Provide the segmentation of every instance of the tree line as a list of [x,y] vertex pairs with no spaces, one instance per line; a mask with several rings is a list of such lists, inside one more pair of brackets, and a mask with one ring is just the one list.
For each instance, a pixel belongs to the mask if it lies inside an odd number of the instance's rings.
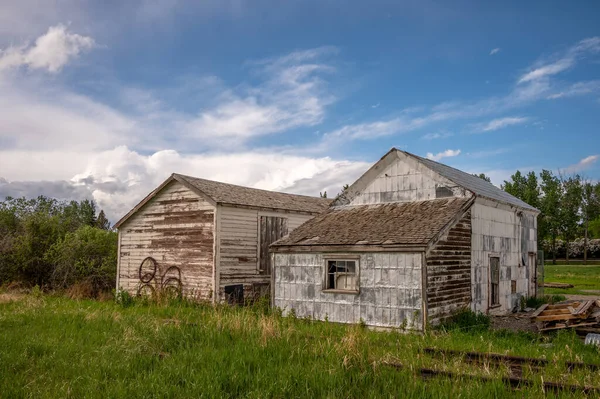
[[[501,185],[502,189],[541,211],[538,217],[538,248],[542,249],[556,261],[557,256],[564,255],[567,261],[572,255],[581,256],[586,262],[590,253],[596,257],[600,257],[600,184],[577,174],[567,175],[561,172],[556,174],[549,170],[544,170],[538,175],[532,171],[525,174],[518,171]],[[478,177],[487,178],[483,174]]]
[[110,223],[102,210],[98,213],[94,202],[89,200],[64,202],[42,196],[32,199],[8,197],[0,203],[0,285],[17,282],[30,286],[38,286],[47,289],[64,289],[78,284],[86,287],[91,297],[114,287],[117,261],[117,233],[111,229]]

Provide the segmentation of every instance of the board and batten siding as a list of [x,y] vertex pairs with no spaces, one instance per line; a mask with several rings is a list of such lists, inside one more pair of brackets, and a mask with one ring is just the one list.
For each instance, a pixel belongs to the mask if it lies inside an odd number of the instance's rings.
[[214,219],[215,207],[179,182],[173,181],[166,186],[123,224],[119,229],[119,258],[117,287],[135,295],[142,284],[140,280],[140,265],[147,256],[156,259],[158,270],[150,283],[156,291],[162,289],[162,282],[170,277],[178,278],[177,267],[181,273],[181,282],[184,294],[200,299],[208,299],[212,296],[213,286],[213,267]]
[[433,171],[424,165],[403,154],[399,159],[393,162],[377,175],[378,176],[351,200],[350,205],[358,205],[394,202],[407,202],[449,197],[462,197],[467,195],[464,189]]
[[218,265],[217,269],[220,291],[220,297],[223,298],[224,286],[243,284],[245,297],[254,295],[255,284],[265,285],[270,283],[270,274],[261,272],[259,259],[260,249],[260,216],[286,218],[288,233],[313,217],[313,215],[281,211],[281,212],[224,205],[219,205],[218,215],[219,219],[218,223],[219,229],[218,236],[219,246]]
[[[529,264],[528,253],[537,253],[536,222],[536,215],[532,212],[522,210],[482,198],[477,198],[472,208],[472,310],[481,312],[500,313],[508,311],[519,305],[520,296],[529,296],[529,283],[533,276],[534,265]],[[499,278],[499,306],[494,308],[490,309],[490,257],[498,257],[500,269]]]
[[427,311],[429,323],[436,324],[448,317],[461,308],[469,308],[471,301],[471,211],[467,211],[463,217],[442,236],[428,252],[426,257],[427,293]]
[[409,329],[422,329],[422,253],[349,253],[341,256],[359,256],[359,294],[323,292],[325,263],[325,257],[334,258],[336,254],[310,253],[274,253],[274,295],[273,304],[287,314],[293,308],[297,317],[309,317],[319,320],[326,320],[343,323],[359,323],[362,319],[367,325],[392,328],[405,327]]

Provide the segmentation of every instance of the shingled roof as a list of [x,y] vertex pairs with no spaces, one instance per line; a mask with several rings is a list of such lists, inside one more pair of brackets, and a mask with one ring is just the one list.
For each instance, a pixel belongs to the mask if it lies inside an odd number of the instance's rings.
[[327,212],[317,216],[298,227],[287,236],[275,242],[271,247],[300,246],[369,245],[404,245],[425,246],[446,226],[459,214],[464,213],[472,203],[472,198],[456,198],[451,198],[414,202],[355,206],[331,209]]
[[134,214],[167,185],[173,181],[178,181],[201,196],[215,204],[237,205],[250,207],[282,210],[315,214],[324,212],[330,205],[331,199],[284,193],[258,189],[246,187],[198,178],[174,173],[115,224],[116,229],[120,227],[128,218]]
[[178,174],[172,174],[175,179],[185,181],[200,192],[209,197],[216,203],[266,208],[315,213],[320,213],[326,210],[331,202],[331,199],[284,193],[252,188],[209,180]]

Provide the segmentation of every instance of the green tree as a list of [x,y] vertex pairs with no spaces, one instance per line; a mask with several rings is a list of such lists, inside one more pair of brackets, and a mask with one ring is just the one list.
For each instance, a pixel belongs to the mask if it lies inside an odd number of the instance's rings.
[[327,198],[327,193],[325,190],[324,192],[320,192],[320,197],[323,198]]
[[96,223],[96,227],[97,227],[104,230],[111,230],[111,226],[110,223],[106,217],[104,212],[105,211],[101,210],[97,218]]
[[562,202],[562,192],[560,180],[550,170],[543,170],[540,174],[541,183],[540,188],[543,195],[540,197],[540,209],[542,213],[538,218],[543,220],[546,235],[550,240],[552,254],[553,264],[556,264],[556,241],[561,231],[561,211],[560,207]]
[[590,223],[599,218],[600,218],[600,183],[592,184],[589,180],[583,179],[582,182],[581,192],[582,196],[581,201],[581,214],[584,233],[584,263],[587,263],[589,240]]
[[580,176],[577,175],[566,178],[561,176],[561,186],[563,193],[559,211],[560,217],[560,222],[562,234],[566,245],[566,262],[569,263],[569,244],[576,238],[579,228],[579,223],[581,219],[580,210],[582,203],[582,188]]

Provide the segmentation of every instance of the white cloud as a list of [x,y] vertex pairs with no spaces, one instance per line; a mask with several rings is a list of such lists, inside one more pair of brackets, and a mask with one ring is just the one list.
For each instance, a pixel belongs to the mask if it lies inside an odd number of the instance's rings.
[[498,130],[506,127],[525,123],[530,119],[526,117],[505,117],[503,118],[494,119],[487,123],[478,125],[476,126],[476,130],[485,132]]
[[564,54],[554,62],[544,63],[540,63],[537,65],[530,71],[521,76],[517,83],[523,83],[541,79],[554,75],[567,70],[576,65],[580,58],[589,53],[596,53],[600,51],[600,37],[591,37],[583,40],[567,50],[565,54]]
[[435,133],[429,133],[422,136],[422,139],[427,140],[443,139],[446,138],[451,137],[455,134],[448,132],[439,132]]
[[569,87],[564,90],[558,92],[550,95],[546,98],[551,99],[556,99],[576,96],[590,94],[595,92],[600,91],[600,80],[591,80],[593,81],[580,82],[573,84]]
[[456,150],[448,149],[446,151],[440,152],[436,154],[429,152],[426,154],[426,158],[435,161],[439,161],[444,158],[457,156],[461,153],[460,149]]
[[322,74],[335,72],[334,68],[324,62],[320,62],[320,58],[337,53],[334,47],[324,47],[316,49],[297,51],[278,58],[272,58],[248,63],[256,75],[266,80],[256,86],[235,91],[230,91],[219,100],[219,104],[185,123],[187,134],[193,137],[210,137],[222,144],[224,139],[239,141],[301,127],[315,126],[323,120],[327,106],[334,102],[335,98],[328,93],[325,81],[320,78]]
[[92,48],[96,44],[92,38],[69,32],[66,26],[62,25],[57,25],[49,28],[45,34],[37,38],[33,45],[12,46],[4,50],[0,50],[0,71],[13,68],[17,68],[21,66],[26,66],[31,69],[45,69],[52,73],[58,72],[72,59],[76,57],[82,52],[86,51]]
[[576,164],[568,166],[565,170],[568,173],[574,173],[582,171],[588,169],[600,159],[600,155],[591,155],[582,159]]
[[88,160],[84,166],[78,161],[68,170],[56,171],[43,182],[38,172],[32,169],[26,170],[16,178],[5,179],[0,186],[0,199],[7,195],[17,195],[36,196],[42,194],[50,195],[60,198],[93,198],[107,213],[113,221],[117,220],[173,172],[258,188],[316,196],[324,190],[333,195],[340,191],[343,184],[354,182],[371,164],[363,162],[337,160],[327,157],[317,158],[297,155],[258,151],[226,153],[183,154],[173,150],[163,150],[147,155],[141,154],[124,146],[94,154],[87,154]]
[[501,49],[499,48],[495,48],[491,50],[489,54],[490,55],[494,55],[500,52]]

